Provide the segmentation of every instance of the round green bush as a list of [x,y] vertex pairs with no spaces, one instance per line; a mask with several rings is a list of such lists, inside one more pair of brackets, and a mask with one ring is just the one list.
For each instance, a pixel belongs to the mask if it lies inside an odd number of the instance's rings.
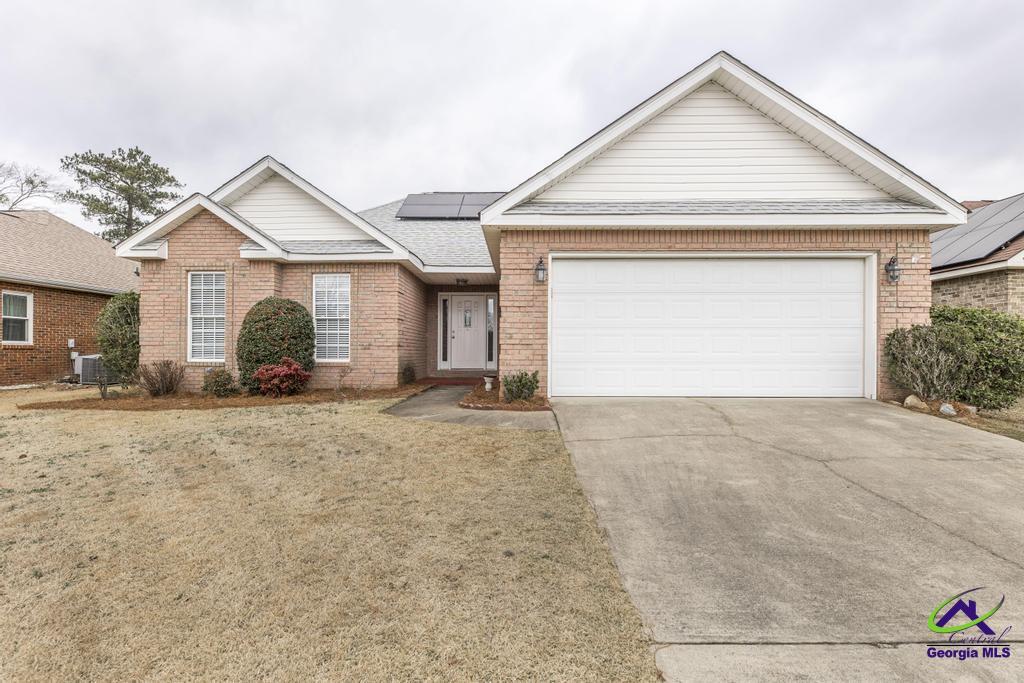
[[254,393],[260,388],[253,374],[263,365],[279,365],[283,358],[289,357],[309,372],[314,368],[315,332],[313,320],[308,310],[296,301],[277,297],[269,297],[256,303],[247,313],[240,329],[236,347],[236,355],[239,371],[239,383],[247,390]]
[[239,388],[235,381],[231,372],[223,368],[217,368],[215,369],[208,369],[204,375],[203,385],[202,387],[203,393],[211,395],[218,398],[224,398],[235,395],[239,393]]
[[102,357],[103,366],[108,372],[117,374],[123,383],[128,382],[137,373],[139,361],[139,294],[135,292],[125,292],[113,296],[100,312],[96,325],[97,341]]

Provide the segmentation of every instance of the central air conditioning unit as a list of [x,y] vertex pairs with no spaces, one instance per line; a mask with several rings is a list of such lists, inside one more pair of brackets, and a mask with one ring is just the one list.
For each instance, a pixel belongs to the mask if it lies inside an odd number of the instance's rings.
[[82,385],[96,385],[100,384],[100,378],[105,376],[106,384],[111,385],[120,383],[120,377],[115,373],[111,371],[107,371],[102,362],[102,357],[98,354],[92,355],[81,355],[74,359],[74,365],[75,373],[79,375],[79,380]]

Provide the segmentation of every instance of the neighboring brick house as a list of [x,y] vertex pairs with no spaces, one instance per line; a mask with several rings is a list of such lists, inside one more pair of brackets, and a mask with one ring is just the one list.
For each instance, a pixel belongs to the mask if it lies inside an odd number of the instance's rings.
[[0,312],[3,322],[0,331],[0,387],[56,380],[72,373],[71,353],[98,353],[94,326],[100,311],[113,294],[138,288],[137,265],[131,261],[116,257],[112,244],[43,210],[0,211]]
[[1024,316],[1024,193],[997,201],[963,203],[974,207],[968,215],[966,224],[931,234],[932,266],[931,274],[933,303],[937,305],[950,305],[982,308]]
[[120,255],[142,261],[142,361],[171,358],[188,365],[188,387],[197,388],[207,367],[234,367],[234,338],[251,303],[271,294],[297,299],[314,313],[318,339],[314,386],[395,385],[408,364],[421,376],[538,371],[547,395],[838,396],[885,397],[896,394],[879,362],[881,341],[892,328],[927,321],[931,298],[929,232],[963,223],[966,209],[941,191],[727,54],[719,53],[638,106],[508,193],[431,193],[355,214],[268,156],[208,196],[195,194],[117,248]]

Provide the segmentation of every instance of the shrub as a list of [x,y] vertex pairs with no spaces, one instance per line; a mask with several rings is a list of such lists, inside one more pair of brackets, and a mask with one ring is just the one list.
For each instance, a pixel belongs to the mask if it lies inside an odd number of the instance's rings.
[[410,364],[406,364],[402,369],[401,378],[401,383],[405,385],[415,382],[416,378],[416,372],[414,367]]
[[183,380],[185,372],[185,366],[169,360],[163,360],[139,366],[137,373],[137,384],[154,397],[175,393]]
[[284,357],[280,363],[263,365],[254,373],[254,377],[258,384],[259,393],[267,396],[278,397],[295,394],[301,391],[312,377],[311,373],[306,371],[301,365],[289,357]]
[[219,398],[223,398],[235,395],[239,393],[240,389],[236,383],[233,376],[230,371],[222,368],[208,370],[205,374],[202,389],[204,393],[212,395]]
[[885,339],[884,348],[889,374],[896,383],[927,400],[950,399],[960,393],[968,380],[969,367],[964,363],[964,347],[968,338],[960,329],[919,325],[908,328],[900,328],[892,331]]
[[103,366],[109,374],[119,376],[122,384],[126,384],[137,372],[139,361],[139,295],[135,292],[124,292],[114,296],[103,306],[96,323],[97,342],[102,356]]
[[982,309],[941,306],[932,309],[933,326],[937,328],[956,329],[965,339],[960,362],[968,366],[969,378],[952,398],[981,408],[996,409],[1008,407],[1024,394],[1024,319],[1018,316]]
[[266,365],[278,365],[287,357],[307,371],[314,368],[315,338],[314,323],[308,310],[296,301],[276,297],[269,297],[256,303],[246,314],[239,333],[236,348],[240,384],[250,392],[259,391],[259,383],[254,376],[256,371]]
[[518,400],[528,400],[534,395],[539,385],[539,380],[538,371],[535,371],[531,374],[523,371],[507,374],[502,379],[502,385],[504,389],[504,394],[506,402],[510,402]]

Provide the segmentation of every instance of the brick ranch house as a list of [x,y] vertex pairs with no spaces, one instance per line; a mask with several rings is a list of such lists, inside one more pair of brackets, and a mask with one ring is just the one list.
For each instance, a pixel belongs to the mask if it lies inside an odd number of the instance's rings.
[[309,308],[317,323],[316,387],[350,384],[395,385],[407,363],[421,376],[540,371],[541,391],[552,396],[887,396],[895,393],[879,363],[881,341],[892,328],[927,321],[931,297],[929,232],[964,223],[966,209],[941,191],[731,56],[721,52],[663,89],[508,193],[427,193],[356,214],[272,158],[263,159],[207,196],[195,194],[118,247],[118,254],[142,262],[142,362],[169,358],[188,364],[188,388],[197,389],[206,367],[234,367],[234,341],[246,310],[268,294],[293,298]]
[[974,205],[964,225],[932,233],[932,292],[934,304],[964,306],[982,308],[1024,316],[1024,193],[993,202],[965,202],[964,205]]
[[71,352],[89,354],[98,352],[94,327],[100,311],[113,294],[138,289],[137,264],[117,257],[110,243],[93,234],[42,210],[0,211],[0,318],[0,387],[50,381],[72,374]]

